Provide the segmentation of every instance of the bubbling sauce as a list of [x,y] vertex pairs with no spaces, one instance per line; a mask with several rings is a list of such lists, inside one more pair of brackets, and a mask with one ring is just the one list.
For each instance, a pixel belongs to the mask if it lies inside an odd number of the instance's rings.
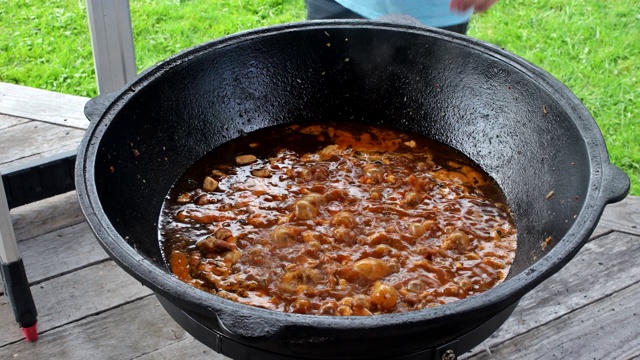
[[163,207],[159,226],[161,247],[172,272],[179,279],[200,289],[240,303],[279,311],[305,314],[350,316],[412,311],[451,302],[488,290],[504,280],[514,257],[516,245],[516,229],[503,195],[495,182],[469,159],[452,148],[417,135],[384,128],[350,124],[323,124],[278,126],[257,131],[223,144],[195,163],[172,188]]

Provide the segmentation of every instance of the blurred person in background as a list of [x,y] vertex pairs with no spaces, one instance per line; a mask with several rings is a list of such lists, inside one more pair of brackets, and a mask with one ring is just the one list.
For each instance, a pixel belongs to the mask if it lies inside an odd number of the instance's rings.
[[425,25],[455,32],[466,35],[469,20],[473,12],[483,12],[493,5],[497,0],[305,0],[308,20],[329,19],[375,19],[387,15],[397,14],[411,16]]

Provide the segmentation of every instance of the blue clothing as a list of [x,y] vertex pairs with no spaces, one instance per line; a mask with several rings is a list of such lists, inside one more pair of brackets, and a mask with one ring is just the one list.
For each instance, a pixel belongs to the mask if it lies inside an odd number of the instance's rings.
[[449,8],[450,0],[334,0],[344,7],[368,19],[375,19],[379,17],[391,14],[400,14],[412,16],[427,26],[440,27],[455,25],[468,22],[474,10],[470,9],[464,12],[458,12]]

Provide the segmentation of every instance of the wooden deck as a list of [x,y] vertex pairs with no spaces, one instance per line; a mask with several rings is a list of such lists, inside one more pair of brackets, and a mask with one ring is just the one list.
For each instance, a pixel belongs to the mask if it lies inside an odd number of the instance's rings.
[[[95,239],[83,218],[73,192],[11,210],[12,218],[39,315],[39,340],[33,344],[24,341],[5,297],[0,298],[0,359],[227,359],[194,340],[166,314],[150,291],[125,273],[106,254]],[[591,240],[565,268],[524,297],[509,320],[484,343],[462,357],[470,359],[640,359],[640,197],[629,197],[622,202],[608,206]],[[87,99],[0,83],[0,170],[34,159],[75,148],[87,125],[81,109]]]

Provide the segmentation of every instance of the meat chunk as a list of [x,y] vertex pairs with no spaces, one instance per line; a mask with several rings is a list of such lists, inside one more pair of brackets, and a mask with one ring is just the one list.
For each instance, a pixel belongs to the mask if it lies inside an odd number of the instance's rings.
[[271,237],[274,242],[278,244],[285,245],[296,241],[297,236],[293,228],[286,226],[279,225],[271,232]]
[[248,154],[249,155],[242,155],[236,156],[235,160],[238,165],[246,165],[251,164],[257,161],[257,160],[256,156]]
[[202,188],[205,191],[210,192],[216,190],[218,186],[218,181],[217,181],[211,177],[207,176],[208,177],[205,177]]
[[369,280],[378,280],[388,275],[388,267],[386,263],[382,260],[374,258],[366,258],[356,262],[354,265],[354,270],[360,274],[360,275]]
[[459,252],[464,252],[468,250],[470,245],[470,240],[468,235],[463,232],[459,231],[455,231],[447,235],[443,241],[441,247],[446,250],[455,250]]
[[260,169],[255,169],[251,171],[251,174],[256,177],[265,178],[269,177],[271,174],[271,172],[267,169],[264,168]]
[[371,291],[371,303],[376,306],[383,311],[388,311],[394,308],[396,305],[398,298],[396,290],[391,286],[387,284],[378,281],[374,285]]
[[221,252],[232,251],[237,249],[237,245],[233,243],[228,242],[224,240],[219,239],[214,236],[209,236],[204,239],[200,241],[196,244],[199,250],[207,252]]
[[303,220],[308,220],[312,219],[317,216],[318,212],[317,208],[310,203],[309,201],[305,200],[298,200],[294,205],[294,214],[296,218]]
[[353,228],[356,224],[356,220],[353,214],[349,212],[345,211],[341,211],[332,216],[330,223],[333,226],[339,226],[349,228]]

